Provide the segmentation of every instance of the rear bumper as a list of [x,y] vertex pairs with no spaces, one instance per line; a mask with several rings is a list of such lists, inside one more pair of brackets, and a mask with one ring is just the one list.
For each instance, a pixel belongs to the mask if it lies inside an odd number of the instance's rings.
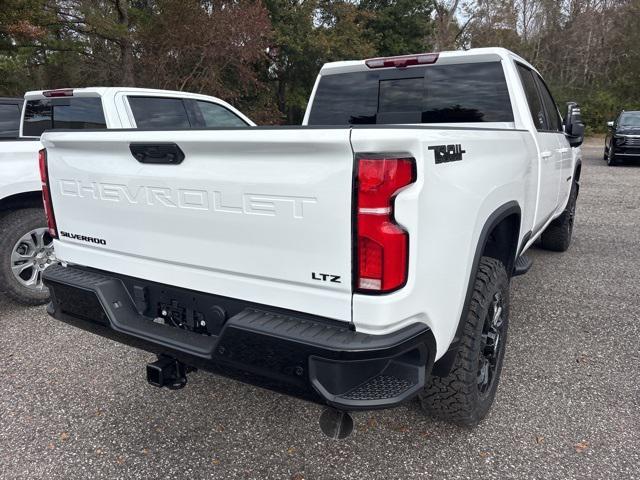
[[[76,267],[53,266],[45,271],[44,280],[53,295],[47,311],[56,319],[114,340],[158,354],[168,355],[186,364],[290,395],[348,410],[357,410],[393,407],[416,395],[424,386],[433,364],[436,344],[432,333],[424,324],[414,324],[388,335],[370,335],[352,331],[346,323],[218,296],[196,292],[147,281]],[[206,331],[199,333],[154,322],[160,305],[179,305],[186,321],[206,322]]]

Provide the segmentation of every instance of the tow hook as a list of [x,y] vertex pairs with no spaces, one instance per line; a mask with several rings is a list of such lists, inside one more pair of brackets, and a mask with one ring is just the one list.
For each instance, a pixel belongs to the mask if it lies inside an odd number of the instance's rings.
[[166,387],[172,390],[176,390],[184,388],[187,383],[187,373],[193,370],[188,367],[174,358],[164,355],[160,355],[156,361],[148,364],[146,368],[147,374],[147,380],[150,385],[158,387]]
[[347,437],[352,433],[354,425],[353,419],[349,412],[329,407],[326,407],[320,416],[319,421],[320,428],[325,435],[333,439],[343,439]]

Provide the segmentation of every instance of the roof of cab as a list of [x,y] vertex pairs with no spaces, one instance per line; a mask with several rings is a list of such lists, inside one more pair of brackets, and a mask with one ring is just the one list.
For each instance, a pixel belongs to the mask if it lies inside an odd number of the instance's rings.
[[37,99],[45,97],[44,93],[46,92],[60,90],[73,90],[73,96],[80,96],[93,95],[103,96],[116,91],[123,91],[141,93],[156,93],[161,92],[167,94],[173,94],[181,96],[192,95],[200,95],[183,91],[163,90],[146,88],[130,87],[106,87],[96,86],[98,87],[66,88],[61,88],[31,91],[26,92],[24,96],[25,99]]

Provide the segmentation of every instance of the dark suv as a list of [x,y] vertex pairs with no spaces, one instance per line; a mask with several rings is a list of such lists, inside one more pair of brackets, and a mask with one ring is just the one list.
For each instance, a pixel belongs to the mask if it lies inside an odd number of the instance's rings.
[[609,131],[606,137],[604,152],[604,158],[611,167],[626,159],[636,158],[640,159],[640,111],[622,111],[616,120],[608,123]]

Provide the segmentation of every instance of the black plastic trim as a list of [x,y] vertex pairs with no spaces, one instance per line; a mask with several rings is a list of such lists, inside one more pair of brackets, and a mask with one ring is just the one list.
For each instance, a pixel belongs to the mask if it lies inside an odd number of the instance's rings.
[[512,277],[524,275],[529,271],[533,264],[532,259],[526,255],[522,255],[517,258],[513,268]]
[[163,142],[161,143],[131,143],[129,146],[131,153],[138,162],[146,164],[159,164],[174,165],[181,164],[185,158],[184,153],[176,143],[170,142]]
[[[153,306],[140,307],[147,297],[130,284],[133,278],[79,267],[52,266],[44,272],[44,280],[51,292],[52,300],[48,307],[49,314],[59,320],[116,341],[175,359],[190,367],[200,368],[234,378],[244,382],[347,410],[386,408],[397,405],[416,395],[424,386],[432,367],[436,349],[434,336],[426,324],[416,323],[389,334],[371,335],[353,331],[350,324],[249,303],[237,306],[231,316],[212,334],[198,333],[154,322]],[[195,305],[205,305],[208,298],[215,304],[226,298],[200,292],[193,300]],[[141,287],[150,290],[163,288],[162,284],[149,282]],[[163,286],[169,290],[177,287]],[[155,298],[151,291],[148,298]]]

